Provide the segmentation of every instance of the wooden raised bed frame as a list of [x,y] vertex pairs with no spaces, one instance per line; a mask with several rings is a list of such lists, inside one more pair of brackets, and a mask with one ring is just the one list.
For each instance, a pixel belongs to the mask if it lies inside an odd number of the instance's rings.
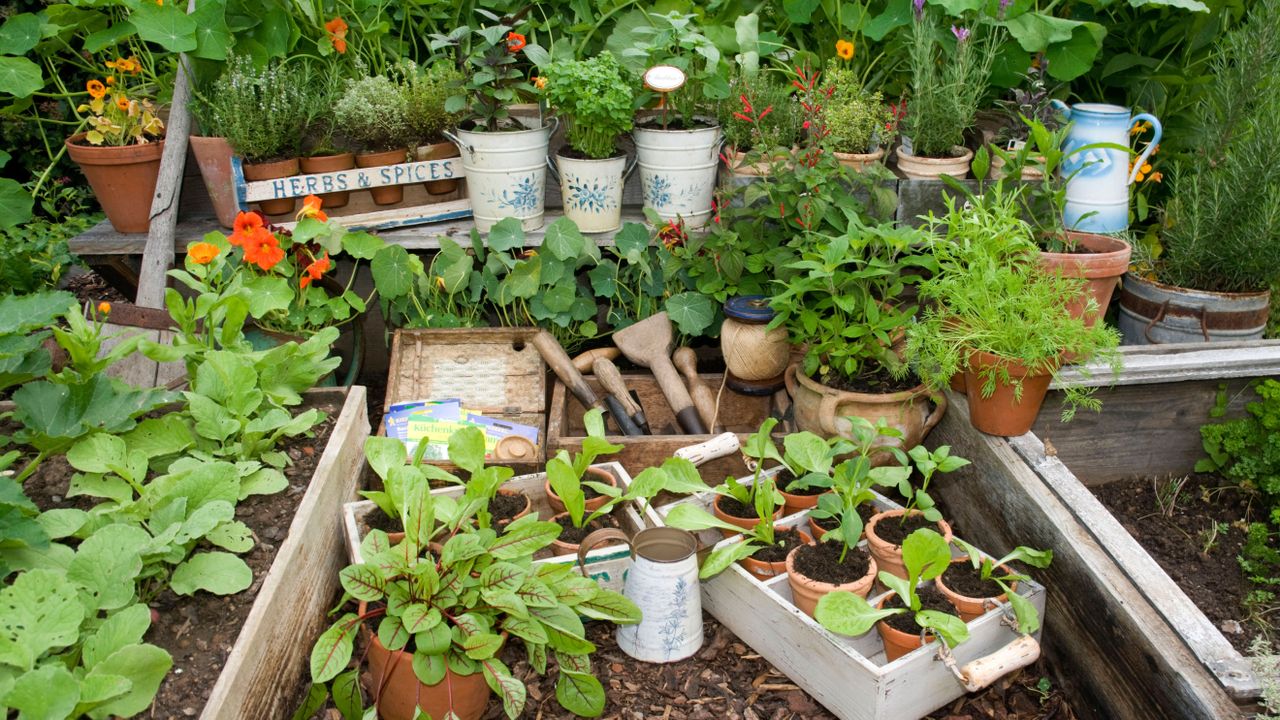
[[310,390],[308,398],[344,398],[341,409],[312,478],[270,569],[261,581],[261,589],[200,716],[201,720],[260,720],[264,718],[287,718],[294,711],[295,691],[307,672],[311,645],[328,624],[326,613],[339,586],[338,571],[346,564],[341,525],[341,505],[354,498],[363,458],[363,444],[369,433],[365,387]]

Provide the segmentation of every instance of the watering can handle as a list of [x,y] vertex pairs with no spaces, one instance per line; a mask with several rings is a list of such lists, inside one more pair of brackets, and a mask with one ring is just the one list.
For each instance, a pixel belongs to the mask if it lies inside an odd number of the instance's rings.
[[1055,98],[1050,100],[1050,105],[1057,111],[1069,119],[1072,113],[1071,107],[1061,100]]
[[560,182],[560,175],[558,170],[551,155],[546,156],[546,164],[551,175],[555,178],[556,182]]
[[461,141],[453,132],[444,129],[441,134],[461,149],[465,149],[469,153],[474,154],[474,148],[470,145]]
[[1128,184],[1132,185],[1135,181],[1137,175],[1141,168],[1159,143],[1162,137],[1162,125],[1158,119],[1149,113],[1143,113],[1133,117],[1132,121],[1135,125],[1144,121],[1151,122],[1154,132],[1154,136],[1152,137],[1145,150],[1134,163],[1133,168],[1128,179]]
[[[580,544],[577,557],[579,566],[585,577],[586,573],[585,563],[588,553],[601,543],[609,541],[621,541],[631,547],[631,540],[627,534],[618,528],[602,528],[587,535]],[[631,553],[634,559],[634,550],[632,546]]]

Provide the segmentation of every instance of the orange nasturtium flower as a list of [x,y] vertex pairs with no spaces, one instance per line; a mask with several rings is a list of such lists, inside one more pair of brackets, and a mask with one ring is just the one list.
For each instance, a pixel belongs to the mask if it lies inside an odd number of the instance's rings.
[[527,44],[525,35],[513,32],[509,32],[507,36],[507,50],[512,53],[517,52],[524,48]]
[[228,239],[232,245],[243,247],[246,242],[256,230],[264,228],[264,222],[262,216],[256,212],[239,212],[234,222],[232,235]]
[[198,242],[188,248],[188,257],[197,264],[203,265],[207,264],[217,257],[221,250],[215,244],[204,242]]
[[837,55],[844,60],[850,60],[854,56],[855,48],[854,43],[848,40],[841,39],[836,42],[835,46]]
[[305,274],[300,280],[300,287],[304,289],[310,285],[313,280],[319,280],[325,272],[329,270],[332,264],[327,251],[322,258],[315,260],[305,268]]
[[245,263],[256,264],[262,271],[269,271],[284,258],[285,252],[279,245],[275,236],[265,228],[257,228],[245,242],[243,246]]
[[97,306],[97,310],[100,314],[105,315],[109,314],[111,310],[111,304],[105,301],[101,301]]
[[346,37],[349,27],[347,23],[340,17],[335,17],[324,24],[325,29],[328,34],[329,39],[336,51],[340,54],[344,54],[347,49]]
[[539,76],[533,79],[534,86],[539,90],[545,90],[547,83],[547,79],[543,76]]
[[130,109],[130,102],[126,96],[121,95],[116,97],[115,101],[116,107],[122,111],[127,111]]
[[95,79],[87,82],[86,85],[86,89],[92,98],[96,99],[100,99],[106,95],[106,87],[100,80]]
[[314,195],[309,195],[304,198],[301,210],[297,213],[297,219],[310,218],[314,218],[322,222],[327,222],[328,218],[326,213],[321,210],[322,202],[321,198]]

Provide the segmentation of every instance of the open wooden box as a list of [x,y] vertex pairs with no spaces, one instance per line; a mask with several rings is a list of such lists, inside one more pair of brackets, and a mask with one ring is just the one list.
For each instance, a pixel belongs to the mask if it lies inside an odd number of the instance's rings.
[[[679,449],[710,440],[716,434],[696,435],[682,434],[669,405],[652,374],[646,373],[623,374],[623,381],[638,399],[653,431],[652,435],[634,436],[616,435],[617,428],[611,421],[606,423],[609,442],[625,446],[621,452],[610,457],[635,474],[650,466],[659,466]],[[794,424],[788,415],[789,401],[784,405],[777,395],[758,397],[738,394],[726,388],[720,393],[719,420],[725,430],[738,434],[740,441],[758,430],[765,419],[772,416],[781,419],[774,432],[775,443],[780,446],[782,436],[794,430]],[[578,453],[586,433],[583,423],[584,406],[557,380],[553,387],[547,425],[547,453],[552,456],[560,449]],[[709,484],[714,485],[728,476],[740,476],[749,472],[740,453],[708,461],[698,468]],[[723,376],[719,374],[699,374],[701,381],[715,393],[721,386]],[[586,380],[599,397],[606,393],[593,375],[586,375]]]

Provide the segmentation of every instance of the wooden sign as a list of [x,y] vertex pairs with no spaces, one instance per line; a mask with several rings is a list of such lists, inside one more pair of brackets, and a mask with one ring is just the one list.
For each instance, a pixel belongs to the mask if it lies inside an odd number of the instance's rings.
[[[247,211],[251,203],[267,200],[293,198],[347,191],[354,193],[364,190],[393,186],[419,186],[426,182],[464,179],[465,173],[460,158],[408,162],[390,165],[293,176],[268,180],[248,182],[244,177],[242,160],[238,157],[232,157],[232,169],[237,201],[242,211]],[[385,229],[452,220],[471,216],[471,207],[463,192],[456,192],[433,201],[423,192],[418,199],[406,191],[406,200],[400,204],[347,214],[330,213],[350,229]],[[272,223],[287,228],[296,224],[291,220]]]

